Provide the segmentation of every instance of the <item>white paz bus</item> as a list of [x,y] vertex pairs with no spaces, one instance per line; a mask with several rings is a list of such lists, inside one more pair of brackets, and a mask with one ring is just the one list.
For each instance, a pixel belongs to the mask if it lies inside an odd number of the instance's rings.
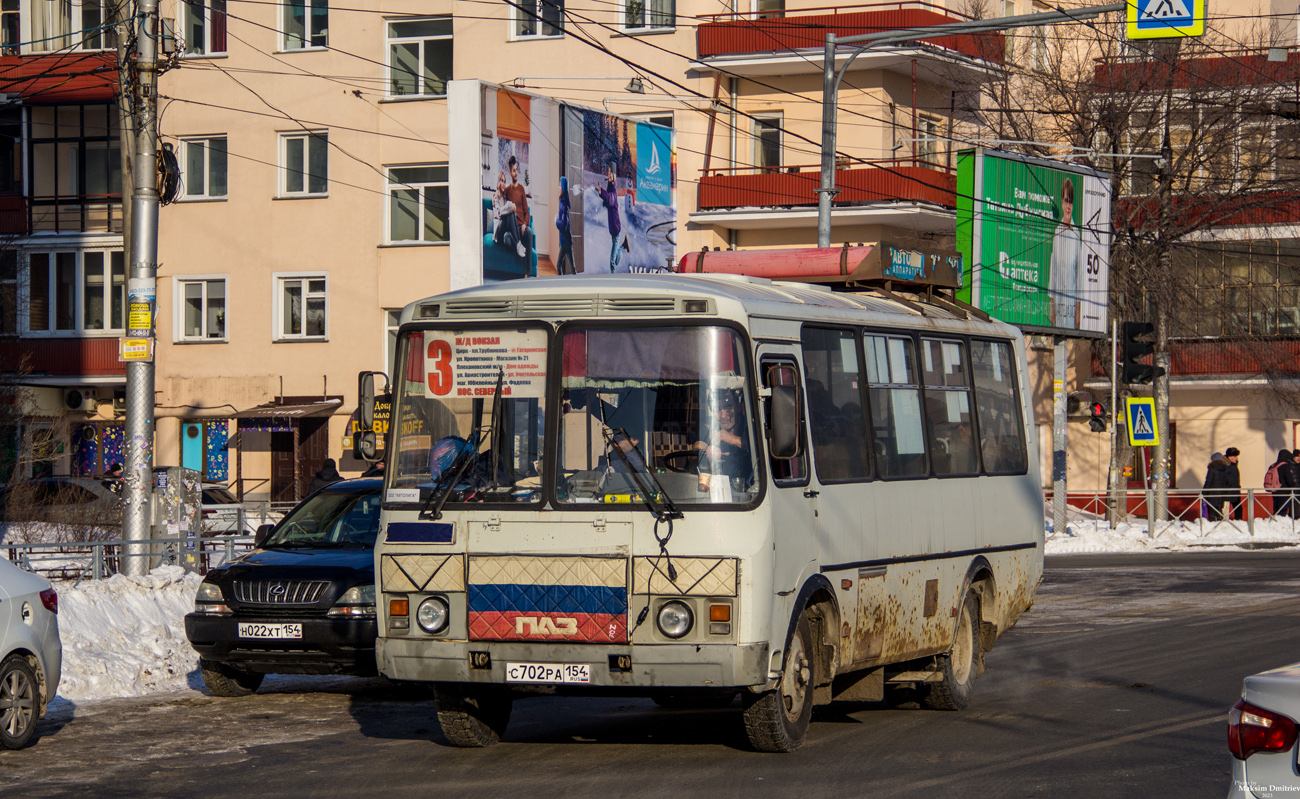
[[[434,683],[442,731],[455,746],[488,746],[504,734],[514,699],[540,692],[646,695],[665,705],[740,701],[749,741],[760,751],[792,751],[804,741],[813,706],[840,700],[914,699],[934,708],[959,709],[967,705],[985,653],[1031,604],[1042,573],[1044,518],[1021,336],[1015,328],[932,307],[755,278],[675,275],[535,279],[474,288],[413,302],[402,313],[381,528],[376,551],[380,670],[391,679]],[[374,395],[374,374],[361,375],[362,429]]]

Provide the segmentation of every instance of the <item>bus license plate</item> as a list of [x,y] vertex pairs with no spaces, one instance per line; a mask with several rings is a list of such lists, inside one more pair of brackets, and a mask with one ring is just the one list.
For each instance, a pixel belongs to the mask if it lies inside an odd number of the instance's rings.
[[239,623],[237,633],[239,638],[254,639],[302,639],[302,625],[297,623],[273,624]]
[[506,663],[506,681],[524,683],[551,683],[555,684],[572,683],[590,683],[590,664],[548,664],[526,663]]

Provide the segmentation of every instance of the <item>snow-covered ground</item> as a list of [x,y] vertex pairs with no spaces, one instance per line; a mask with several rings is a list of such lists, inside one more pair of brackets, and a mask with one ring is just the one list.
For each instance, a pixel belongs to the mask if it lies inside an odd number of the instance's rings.
[[[144,577],[115,576],[107,580],[55,583],[60,596],[59,620],[64,656],[59,698],[78,703],[103,699],[162,693],[203,691],[195,654],[185,636],[183,616],[190,611],[200,578],[175,566],[163,566]],[[1049,517],[1046,550],[1049,555],[1113,552],[1192,551],[1199,549],[1236,550],[1265,547],[1300,546],[1300,528],[1290,520],[1255,520],[1253,536],[1244,522],[1174,522],[1161,525],[1151,537],[1143,520],[1111,528],[1104,520],[1074,518],[1060,534],[1053,531]],[[268,680],[267,687],[300,689],[313,680],[329,680],[338,678],[284,677]]]

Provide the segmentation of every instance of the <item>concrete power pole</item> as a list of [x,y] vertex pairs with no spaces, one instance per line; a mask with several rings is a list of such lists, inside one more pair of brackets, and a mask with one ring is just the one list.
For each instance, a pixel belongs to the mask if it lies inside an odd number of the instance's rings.
[[149,495],[152,485],[154,426],[154,367],[153,356],[158,230],[156,82],[159,34],[157,0],[139,0],[135,34],[134,113],[135,148],[132,175],[133,191],[130,205],[127,339],[147,339],[148,359],[127,361],[126,461],[125,476],[126,505],[123,529],[127,543],[123,571],[128,575],[144,575],[148,570],[147,548],[142,542],[150,537],[150,510]]

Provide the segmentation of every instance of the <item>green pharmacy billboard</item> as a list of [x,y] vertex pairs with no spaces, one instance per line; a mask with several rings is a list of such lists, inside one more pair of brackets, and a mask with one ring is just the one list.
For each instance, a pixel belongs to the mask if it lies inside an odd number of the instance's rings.
[[1027,330],[1079,337],[1101,337],[1108,333],[1108,293],[1111,197],[1109,176],[1088,167],[978,149],[962,151],[958,157],[957,194],[957,247],[968,265],[958,297],[1000,320]]

